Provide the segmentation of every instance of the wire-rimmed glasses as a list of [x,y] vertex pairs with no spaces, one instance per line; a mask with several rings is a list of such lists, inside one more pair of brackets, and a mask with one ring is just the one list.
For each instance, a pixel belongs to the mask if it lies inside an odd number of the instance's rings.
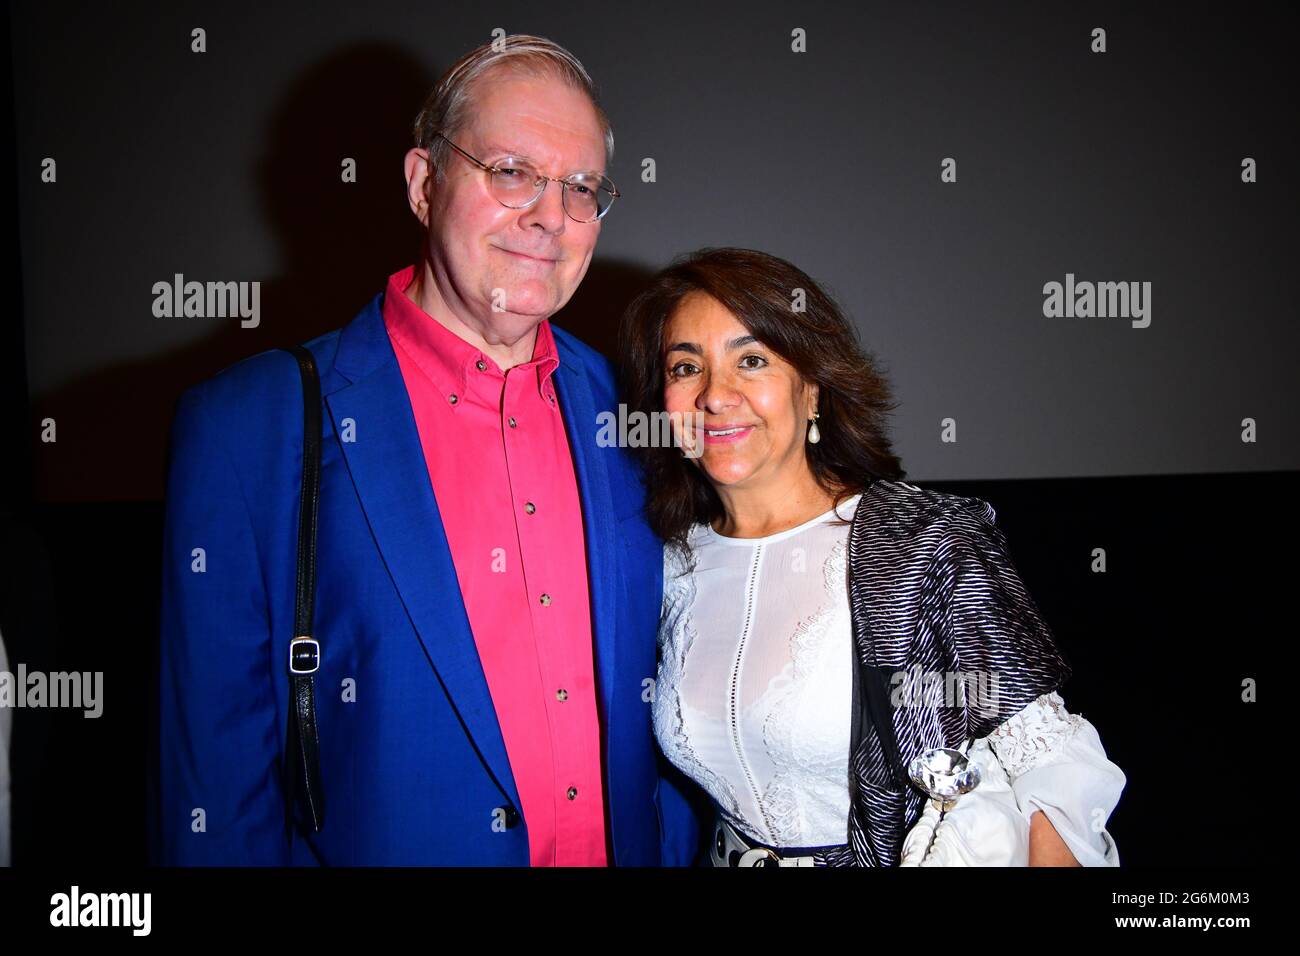
[[510,208],[526,208],[540,197],[548,182],[554,181],[562,184],[562,205],[569,218],[581,223],[590,223],[602,219],[620,193],[609,178],[596,172],[578,172],[565,177],[552,177],[543,175],[528,161],[509,155],[493,164],[488,164],[471,155],[439,132],[435,134],[468,160],[483,169],[488,175],[490,192],[497,201]]

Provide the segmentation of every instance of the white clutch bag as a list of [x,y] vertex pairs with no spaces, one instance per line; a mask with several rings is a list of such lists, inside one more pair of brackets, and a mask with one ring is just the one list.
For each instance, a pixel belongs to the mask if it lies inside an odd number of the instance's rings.
[[901,866],[982,866],[1015,867],[1028,866],[1029,820],[1021,813],[1007,775],[984,738],[972,744],[966,756],[969,761],[979,766],[982,781],[973,790],[960,796],[954,807],[941,815],[932,800],[927,800],[921,817],[905,838],[900,861]]

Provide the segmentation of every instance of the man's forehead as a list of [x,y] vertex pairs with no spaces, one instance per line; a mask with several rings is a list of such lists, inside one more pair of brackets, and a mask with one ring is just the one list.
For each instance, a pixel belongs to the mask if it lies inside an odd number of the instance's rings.
[[598,150],[579,143],[576,136],[558,133],[539,133],[527,129],[525,123],[512,130],[493,129],[489,132],[475,131],[474,138],[483,157],[508,155],[529,161],[536,165],[564,165],[567,171],[586,170],[604,170],[604,150],[602,141]]
[[[575,96],[566,88],[554,99],[549,95],[539,101],[538,95],[549,92],[545,86],[526,88],[535,97],[512,108],[491,94],[505,91],[500,88],[492,90],[480,101],[478,114],[468,128],[482,153],[510,154],[538,165],[564,165],[567,171],[594,169],[603,171],[605,160],[604,136],[589,101]],[[574,108],[586,111],[581,115],[571,115]]]

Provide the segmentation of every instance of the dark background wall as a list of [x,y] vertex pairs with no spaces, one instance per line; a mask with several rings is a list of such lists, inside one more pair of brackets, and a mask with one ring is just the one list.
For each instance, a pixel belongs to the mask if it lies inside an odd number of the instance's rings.
[[[0,627],[15,667],[105,671],[105,716],[94,721],[58,712],[18,711],[15,733],[15,861],[145,859],[165,436],[177,393],[240,358],[345,324],[414,253],[419,232],[406,207],[400,168],[411,119],[441,70],[496,29],[549,36],[571,49],[595,77],[616,135],[612,176],[625,195],[609,216],[587,280],[555,321],[609,352],[620,311],[642,281],[676,254],[704,245],[746,245],[792,259],[837,296],[889,373],[900,401],[893,432],[911,481],[993,502],[1023,576],[1076,667],[1066,703],[1092,720],[1130,782],[1112,825],[1125,864],[1253,863],[1240,823],[1257,803],[1248,774],[1264,753],[1262,720],[1240,692],[1288,640],[1280,616],[1300,445],[1295,413],[1295,73],[1291,21],[1203,4],[683,4],[555,6],[373,3],[357,4],[15,4],[11,7],[15,193],[5,193],[21,254],[10,262],[12,308],[4,323],[5,543]],[[236,319],[154,318],[152,285],[178,273],[202,281],[261,281],[261,326],[244,330]],[[1042,285],[1065,278],[1152,283],[1151,326],[1139,329],[1123,318],[1044,318]],[[1171,799],[1170,764],[1214,767],[1216,808]],[[340,182],[342,158],[358,160],[358,183]],[[1107,574],[1089,571],[1094,547],[1108,550]],[[193,28],[206,29],[208,53],[189,52]],[[1107,53],[1090,52],[1092,28],[1107,30]],[[790,52],[792,29],[807,30],[807,53]],[[44,418],[57,421],[57,443],[38,441]],[[1243,158],[1258,162],[1258,183],[1241,182]],[[40,181],[45,157],[57,160],[58,183]],[[957,183],[939,181],[944,158],[957,161]],[[1258,441],[1241,441],[1242,419],[1257,421]],[[944,418],[956,420],[957,442],[940,441]],[[655,160],[656,182],[641,181],[644,159]]]

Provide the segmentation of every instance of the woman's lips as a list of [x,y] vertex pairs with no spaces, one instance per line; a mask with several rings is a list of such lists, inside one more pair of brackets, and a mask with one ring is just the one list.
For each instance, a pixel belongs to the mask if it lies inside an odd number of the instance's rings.
[[[711,429],[706,427],[702,433],[706,444],[732,443],[742,440],[753,431],[754,426],[734,426],[724,429]],[[716,432],[724,432],[717,435]]]

